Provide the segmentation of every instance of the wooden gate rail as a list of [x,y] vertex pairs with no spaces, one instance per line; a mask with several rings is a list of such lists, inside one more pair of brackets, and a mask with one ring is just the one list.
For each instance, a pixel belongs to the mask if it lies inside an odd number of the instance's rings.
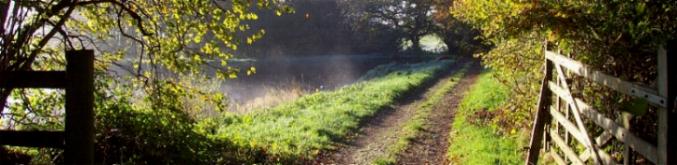
[[0,131],[0,145],[24,146],[29,147],[37,147],[60,148],[64,149],[64,158],[66,164],[93,164],[94,156],[94,136],[93,87],[93,66],[94,54],[92,50],[79,50],[75,51],[66,51],[66,71],[22,71],[0,72],[0,88],[60,88],[65,89],[65,127],[64,131],[14,131],[4,130]]
[[664,97],[658,96],[658,92],[650,88],[628,82],[612,76],[603,73],[599,71],[588,69],[589,67],[579,62],[561,55],[554,52],[549,51],[545,51],[546,60],[547,59],[565,68],[570,72],[588,79],[600,84],[604,85],[616,91],[629,95],[637,97],[643,98],[654,105],[661,107],[665,107],[667,105]]
[[[677,57],[669,57],[663,48],[659,48],[658,55],[658,88],[654,89],[622,80],[595,70],[579,62],[544,48],[545,60],[544,78],[541,85],[541,90],[537,107],[537,112],[531,134],[531,139],[526,164],[537,164],[541,149],[545,149],[557,164],[586,164],[590,159],[595,164],[619,164],[606,151],[599,149],[609,144],[612,139],[622,142],[625,146],[624,157],[624,164],[632,164],[631,153],[635,151],[649,161],[656,164],[675,164],[675,143],[668,140],[677,138],[675,128],[670,123],[676,123],[674,107],[677,102],[674,91],[676,77],[674,64],[677,63]],[[603,115],[579,98],[574,97],[571,91],[568,75],[576,75],[624,94],[645,100],[650,104],[658,108],[657,137],[657,144],[651,143],[635,135],[625,126]],[[570,146],[569,137],[573,138],[579,144],[584,145],[585,149],[580,155]],[[604,129],[600,134],[593,137],[586,127],[594,126]],[[564,156],[563,158],[556,150],[550,148],[557,148]],[[586,121],[595,125],[586,125]],[[569,121],[572,114],[574,121]],[[667,66],[671,61],[673,66]]]

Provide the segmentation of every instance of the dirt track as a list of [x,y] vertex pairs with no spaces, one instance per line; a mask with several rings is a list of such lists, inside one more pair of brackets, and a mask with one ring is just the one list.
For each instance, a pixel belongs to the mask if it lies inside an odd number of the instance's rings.
[[424,129],[406,150],[398,158],[398,164],[447,164],[446,155],[449,144],[449,136],[454,117],[455,112],[466,91],[475,81],[480,71],[480,67],[475,63],[468,71],[465,75],[449,94],[446,95],[441,103],[435,106],[435,108],[429,116],[428,121],[425,125]]
[[[382,110],[376,115],[365,122],[358,132],[358,133],[348,138],[346,142],[340,144],[336,150],[321,154],[320,158],[314,163],[321,164],[371,164],[374,158],[378,157],[384,154],[387,146],[396,142],[399,136],[396,134],[405,122],[414,116],[417,110],[416,106],[444,84],[442,80],[446,80],[462,66],[460,62],[456,67],[443,74],[437,79],[426,85],[411,94],[398,104],[393,106],[389,109]],[[453,118],[453,113],[464,92],[474,81],[480,69],[474,64],[461,80],[454,88],[451,93],[445,96],[441,104],[435,106],[429,117],[429,122],[425,124],[424,130],[412,143],[409,147],[398,159],[398,164],[441,164],[445,162],[444,158],[448,144],[447,140]]]

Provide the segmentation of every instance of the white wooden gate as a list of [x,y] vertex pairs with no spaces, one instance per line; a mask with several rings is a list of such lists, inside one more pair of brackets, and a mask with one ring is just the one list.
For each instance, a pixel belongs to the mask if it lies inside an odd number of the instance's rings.
[[[556,52],[550,51],[546,47],[544,52],[545,56],[545,74],[542,84],[537,109],[537,113],[531,135],[531,139],[526,164],[536,164],[541,152],[547,153],[552,159],[559,164],[620,164],[611,154],[623,154],[623,164],[634,164],[633,156],[635,152],[653,164],[677,164],[675,160],[677,156],[675,144],[677,138],[675,128],[677,124],[674,109],[676,103],[675,94],[677,71],[675,67],[677,61],[675,55],[670,56],[662,47],[658,49],[658,76],[656,88],[651,88],[628,82],[592,69],[584,64],[564,56]],[[573,75],[598,83],[623,94],[646,100],[652,106],[657,107],[657,143],[652,143],[637,136],[628,129],[628,119],[609,118],[596,110],[572,93],[571,82]],[[607,153],[603,148],[614,139],[624,144],[623,153]],[[583,145],[584,149],[575,147]],[[590,131],[600,129],[604,131]],[[593,132],[601,132],[594,135]]]

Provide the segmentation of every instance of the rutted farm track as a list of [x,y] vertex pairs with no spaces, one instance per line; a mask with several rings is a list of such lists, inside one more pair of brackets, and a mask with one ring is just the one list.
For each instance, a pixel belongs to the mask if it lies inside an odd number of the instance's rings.
[[480,73],[480,66],[477,64],[472,64],[465,75],[451,91],[447,93],[439,104],[437,104],[432,112],[428,117],[422,131],[412,143],[404,152],[400,154],[397,160],[399,164],[448,164],[446,157],[447,151],[449,144],[449,137],[454,117],[455,111],[467,90],[472,86]]
[[321,154],[314,164],[372,164],[376,163],[417,164],[440,164],[445,163],[446,150],[448,146],[448,137],[455,110],[465,91],[474,81],[480,69],[478,64],[466,61],[465,65],[458,65],[454,68],[439,75],[438,78],[423,86],[418,90],[407,96],[397,104],[382,110],[373,117],[367,119],[359,130],[354,134],[350,136],[334,150]]

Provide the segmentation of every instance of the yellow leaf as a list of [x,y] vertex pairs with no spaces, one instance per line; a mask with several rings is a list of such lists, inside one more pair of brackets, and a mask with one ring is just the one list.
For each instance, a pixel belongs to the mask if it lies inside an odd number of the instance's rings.
[[256,73],[256,68],[252,66],[252,68],[251,66],[247,72],[247,74],[248,76]]
[[202,60],[200,56],[198,55],[194,55],[193,58],[194,61],[201,62]]

